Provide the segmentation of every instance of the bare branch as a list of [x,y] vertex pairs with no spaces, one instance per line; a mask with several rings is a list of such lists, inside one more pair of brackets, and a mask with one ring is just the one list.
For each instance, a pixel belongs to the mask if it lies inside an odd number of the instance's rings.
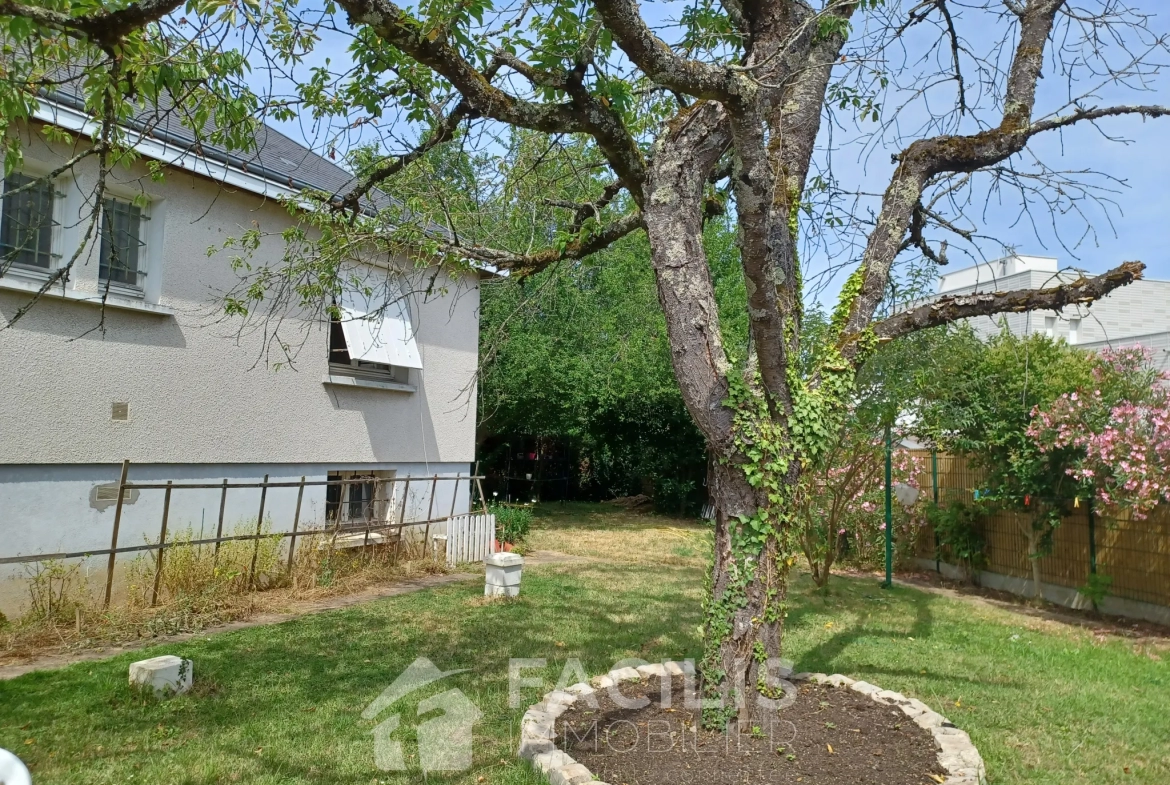
[[1068,115],[1049,118],[1032,123],[1025,131],[1028,137],[1047,131],[1070,126],[1083,121],[1093,121],[1104,118],[1136,114],[1148,119],[1163,117],[1170,115],[1170,107],[1154,105],[1123,105],[1110,107],[1086,109],[1080,108]]
[[955,322],[966,318],[1011,312],[1016,313],[1039,310],[1059,310],[1068,305],[1092,303],[1119,288],[1142,278],[1145,264],[1132,260],[1093,278],[1081,277],[1072,282],[1049,288],[948,296],[899,313],[872,325],[874,333],[882,343],[917,331]]

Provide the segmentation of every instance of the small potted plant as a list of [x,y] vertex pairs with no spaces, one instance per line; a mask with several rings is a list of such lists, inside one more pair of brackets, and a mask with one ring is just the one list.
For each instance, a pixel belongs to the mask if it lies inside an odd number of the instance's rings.
[[530,507],[519,505],[495,504],[490,510],[495,516],[497,537],[495,543],[495,551],[511,552],[517,544],[521,542],[531,528],[532,514]]

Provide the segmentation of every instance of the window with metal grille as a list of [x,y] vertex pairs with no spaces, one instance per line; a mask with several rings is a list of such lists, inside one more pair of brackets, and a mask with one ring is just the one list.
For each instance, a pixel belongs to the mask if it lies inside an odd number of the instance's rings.
[[366,520],[373,518],[373,505],[375,497],[375,482],[371,481],[358,482],[348,486],[348,503],[349,507],[348,514],[349,520],[354,521]]
[[326,488],[326,519],[335,522],[352,523],[379,519],[379,513],[385,500],[378,500],[379,487],[382,483],[380,477],[385,473],[328,472],[328,480],[346,480],[345,484],[329,484]]
[[102,210],[99,280],[137,288],[141,287],[140,278],[146,275],[146,271],[140,269],[144,244],[142,240],[142,221],[147,220],[141,208],[129,202],[109,197],[103,201]]
[[52,254],[53,202],[55,195],[52,183],[47,180],[40,180],[20,174],[12,174],[4,179],[2,214],[0,221],[0,271],[13,265],[49,270],[52,265]]

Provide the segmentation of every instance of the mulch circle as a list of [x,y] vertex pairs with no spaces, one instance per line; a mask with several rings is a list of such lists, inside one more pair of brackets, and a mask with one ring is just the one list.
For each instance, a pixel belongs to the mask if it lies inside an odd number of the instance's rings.
[[636,710],[616,704],[607,690],[595,691],[596,709],[585,699],[577,700],[556,722],[556,746],[589,769],[595,778],[614,785],[756,785],[760,783],[801,783],[807,785],[927,785],[940,783],[946,771],[940,766],[932,733],[920,727],[895,706],[884,705],[853,691],[804,682],[798,683],[796,701],[781,710],[755,708],[750,726],[740,731],[733,726],[727,733],[702,729],[698,705],[684,694],[683,679],[674,678],[668,702],[663,701],[660,677],[619,685],[625,701],[644,697],[650,703]]

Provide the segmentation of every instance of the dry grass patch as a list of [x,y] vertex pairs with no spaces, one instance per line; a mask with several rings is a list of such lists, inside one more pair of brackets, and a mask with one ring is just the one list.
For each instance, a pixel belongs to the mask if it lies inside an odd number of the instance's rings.
[[[198,631],[259,616],[313,609],[313,605],[336,597],[357,594],[372,588],[450,572],[443,562],[396,552],[393,546],[373,546],[363,549],[335,549],[329,536],[312,532],[299,539],[291,571],[277,538],[224,543],[218,554],[213,547],[183,545],[187,533],[179,533],[166,554],[157,603],[153,602],[156,566],[155,555],[141,556],[127,567],[124,597],[106,608],[78,572],[79,565],[48,562],[33,565],[29,572],[29,610],[24,616],[0,627],[0,664],[16,664],[49,654],[61,654]],[[255,574],[250,570],[255,552]]]
[[613,505],[551,504],[538,507],[531,532],[525,542],[525,550],[555,550],[573,555],[631,564],[653,564],[683,567],[703,567],[707,565],[712,548],[710,528],[700,521],[676,518],[649,513],[635,513]]

